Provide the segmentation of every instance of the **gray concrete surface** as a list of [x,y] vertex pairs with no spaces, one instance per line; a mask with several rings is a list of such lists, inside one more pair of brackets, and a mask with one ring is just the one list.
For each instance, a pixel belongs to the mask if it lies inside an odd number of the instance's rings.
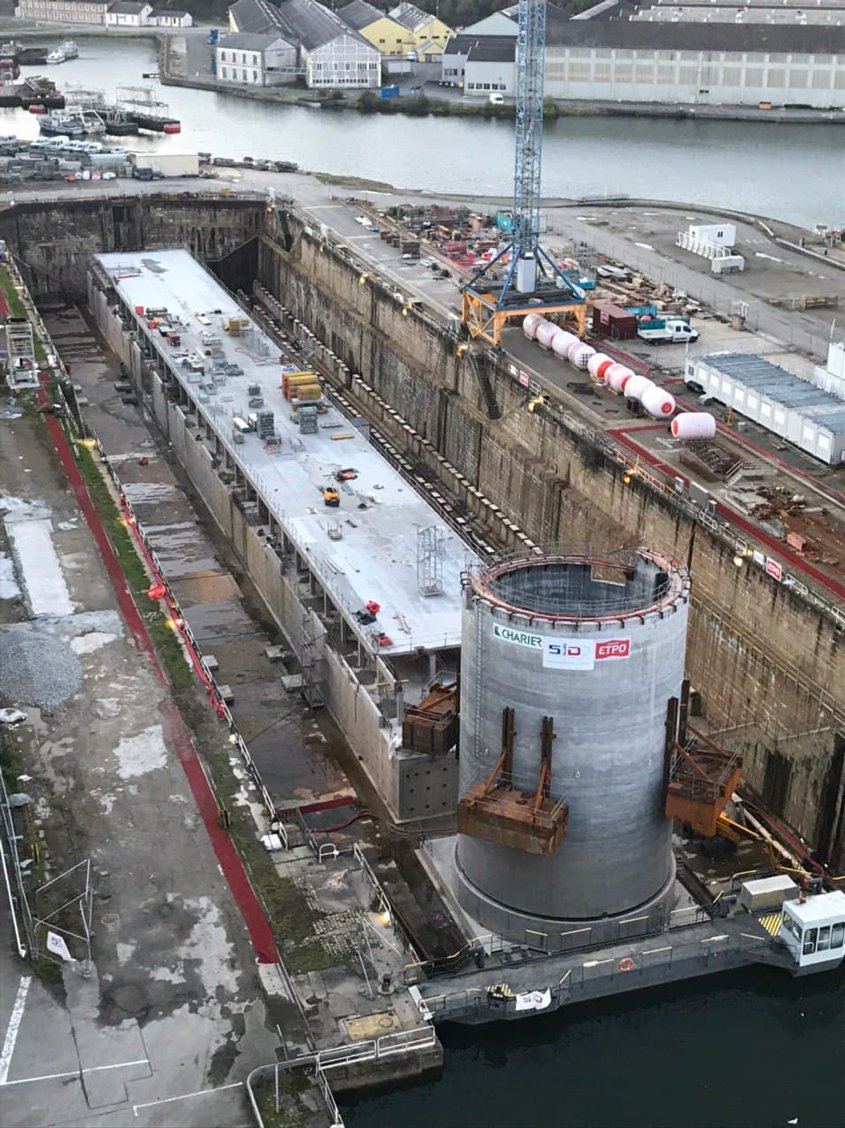
[[[265,1003],[245,926],[221,872],[186,779],[168,714],[169,696],[127,634],[98,551],[51,452],[41,423],[27,417],[0,421],[0,468],[5,492],[0,509],[25,519],[30,506],[48,515],[53,545],[72,613],[40,619],[39,628],[63,640],[79,657],[84,674],[81,690],[52,710],[29,709],[29,720],[16,733],[46,861],[45,879],[89,857],[92,865],[94,935],[90,966],[81,940],[67,938],[75,962],[62,966],[62,983],[48,986],[33,978],[21,1007],[18,992],[28,973],[5,941],[0,948],[0,1042],[6,1049],[0,1074],[0,1120],[9,1128],[37,1125],[243,1125],[249,1123],[240,1083],[253,1066],[274,1058],[279,1041]],[[19,613],[7,609],[0,634],[29,629]],[[15,577],[23,594],[38,578],[25,571]],[[67,880],[68,895],[79,889]]]
[[84,407],[85,420],[99,438],[160,561],[185,618],[204,654],[213,654],[219,663],[214,677],[234,690],[233,715],[271,794],[280,806],[354,793],[354,789],[331,755],[340,742],[329,719],[306,708],[298,695],[285,694],[281,687],[282,664],[268,662],[264,648],[284,642],[252,597],[252,593],[231,550],[207,516],[200,516],[191,500],[187,481],[148,414],[124,403],[112,385],[119,377],[119,364],[76,306],[54,306],[43,310],[48,330],[88,403]]

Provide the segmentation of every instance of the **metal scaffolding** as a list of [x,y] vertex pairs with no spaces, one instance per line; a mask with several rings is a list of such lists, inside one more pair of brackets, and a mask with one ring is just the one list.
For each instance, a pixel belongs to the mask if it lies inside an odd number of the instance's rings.
[[417,529],[417,577],[419,590],[425,597],[443,593],[443,531],[435,525]]

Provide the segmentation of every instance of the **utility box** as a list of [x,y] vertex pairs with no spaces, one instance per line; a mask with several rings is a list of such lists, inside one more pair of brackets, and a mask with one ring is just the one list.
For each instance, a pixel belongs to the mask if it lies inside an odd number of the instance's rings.
[[741,905],[750,912],[755,912],[781,908],[785,900],[792,900],[797,895],[798,887],[792,879],[785,875],[780,875],[772,877],[745,882],[741,886],[739,901]]

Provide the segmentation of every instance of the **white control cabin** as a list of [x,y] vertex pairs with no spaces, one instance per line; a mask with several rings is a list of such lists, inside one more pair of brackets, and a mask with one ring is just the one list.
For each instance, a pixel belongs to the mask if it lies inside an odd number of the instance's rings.
[[822,970],[829,970],[841,963],[845,954],[845,894],[841,890],[811,896],[807,898],[783,902],[783,918],[779,935],[782,942],[786,945],[797,965],[796,974],[800,975]]

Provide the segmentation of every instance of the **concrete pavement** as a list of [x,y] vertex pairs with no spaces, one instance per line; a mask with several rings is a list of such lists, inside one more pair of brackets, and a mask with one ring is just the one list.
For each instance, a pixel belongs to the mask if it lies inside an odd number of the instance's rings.
[[[221,870],[182,765],[194,749],[181,747],[170,696],[125,626],[97,546],[51,453],[39,416],[1,420],[0,465],[4,487],[0,517],[45,522],[57,564],[52,582],[63,584],[70,613],[26,619],[20,614],[3,614],[0,647],[14,634],[36,632],[45,649],[74,655],[82,670],[81,688],[47,710],[23,700],[30,719],[15,732],[49,879],[90,857],[93,894],[91,964],[75,909],[54,919],[68,927],[67,942],[75,962],[61,965],[62,983],[48,986],[33,978],[21,1002],[21,981],[31,974],[4,943],[0,949],[0,1119],[8,1128],[95,1123],[117,1128],[129,1125],[240,1125],[249,1123],[240,1083],[252,1067],[273,1059],[279,1043],[274,1024],[284,1015],[268,1013],[246,927]],[[16,578],[23,601],[41,573],[35,561],[16,558]],[[81,871],[61,879],[53,892],[71,902],[82,890]],[[40,898],[41,912],[53,904]]]

